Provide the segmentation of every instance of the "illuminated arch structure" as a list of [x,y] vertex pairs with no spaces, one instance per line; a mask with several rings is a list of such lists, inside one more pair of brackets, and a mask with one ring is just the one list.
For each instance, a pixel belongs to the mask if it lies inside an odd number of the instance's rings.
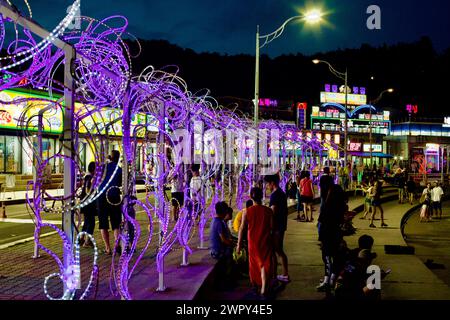
[[[35,240],[36,246],[51,256],[58,266],[58,272],[50,275],[44,280],[44,289],[48,299],[56,299],[47,292],[47,283],[50,278],[57,277],[65,284],[66,291],[58,299],[85,299],[95,286],[98,275],[97,252],[95,247],[92,270],[88,285],[77,295],[78,285],[76,277],[80,274],[79,239],[84,233],[77,234],[75,245],[71,243],[64,232],[55,225],[43,222],[42,215],[46,210],[59,215],[65,210],[76,211],[91,203],[110,189],[108,180],[101,190],[105,177],[106,152],[109,148],[109,133],[118,126],[123,133],[123,180],[122,197],[123,229],[115,246],[130,247],[119,257],[113,256],[111,262],[111,283],[112,293],[126,299],[133,299],[128,283],[135,269],[148,249],[153,238],[153,219],[158,220],[160,228],[157,258],[157,268],[160,278],[160,289],[164,290],[164,257],[177,248],[182,248],[184,260],[192,251],[190,241],[196,232],[202,245],[206,226],[214,213],[214,205],[220,200],[235,198],[235,205],[240,210],[253,184],[253,176],[260,180],[259,171],[254,174],[255,167],[244,163],[229,165],[222,161],[209,164],[201,161],[201,176],[207,190],[200,200],[202,210],[193,213],[191,200],[185,185],[185,204],[181,209],[179,218],[175,225],[170,225],[169,202],[164,196],[164,186],[172,182],[177,173],[189,173],[190,164],[183,164],[182,155],[174,152],[178,143],[172,133],[178,129],[187,127],[189,133],[194,134],[193,121],[202,122],[205,130],[215,129],[222,133],[222,139],[227,140],[224,129],[239,132],[247,132],[251,129],[279,130],[281,150],[268,148],[267,152],[279,152],[281,166],[280,173],[283,183],[292,178],[298,168],[304,166],[306,150],[320,154],[326,147],[326,143],[309,138],[296,129],[289,129],[274,121],[261,122],[258,128],[254,127],[251,120],[220,107],[207,91],[191,93],[175,67],[159,70],[149,67],[136,76],[131,67],[131,59],[139,54],[131,52],[129,47],[122,40],[128,25],[127,18],[120,16],[114,16],[101,20],[81,16],[81,30],[68,30],[80,4],[80,0],[75,0],[67,15],[48,37],[38,42],[30,31],[14,25],[13,21],[0,17],[0,45],[6,49],[7,55],[0,58],[0,71],[9,81],[0,80],[0,91],[25,86],[23,79],[27,79],[28,85],[49,92],[49,98],[24,98],[0,102],[4,104],[26,105],[19,120],[25,141],[36,159],[36,180],[27,187],[33,191],[33,198],[26,201],[34,213],[36,223]],[[63,111],[62,100],[54,97],[65,89],[55,76],[66,64],[64,52],[52,45],[57,38],[73,45],[76,51],[83,57],[71,62],[76,89],[75,128],[85,127],[84,137],[95,158],[96,166],[92,191],[83,198],[66,206],[52,209],[47,206],[44,197],[60,201],[69,197],[53,197],[43,188],[44,168],[54,157],[73,162],[77,175],[82,172],[79,156],[79,130],[75,130],[73,141],[63,141],[63,147],[50,158],[42,157],[42,140],[35,146],[32,135],[37,131],[41,132],[47,117]],[[136,158],[138,138],[150,143],[150,136],[145,134],[147,124],[133,124],[132,119],[139,114],[149,114],[157,121],[157,154],[147,153],[145,161],[154,163],[157,168],[156,173],[146,173],[147,184],[154,180],[155,189],[149,193],[144,201],[136,200]],[[39,238],[40,230],[46,226],[55,230],[63,243],[65,257],[71,260],[69,268],[65,267],[60,257],[41,243]],[[148,219],[149,232],[143,248],[137,253],[137,244],[142,234],[142,226],[131,213],[133,205],[142,208]],[[303,149],[302,160],[295,155],[295,166],[289,169],[284,165],[292,155],[290,149]],[[121,110],[123,116],[107,118],[101,116],[105,107]],[[72,144],[75,157],[69,158],[63,155],[64,144]],[[11,42],[5,46],[5,37],[14,26],[18,31]],[[236,148],[237,156],[248,160],[248,156],[243,149]],[[77,190],[69,198],[75,198],[81,189],[77,185]],[[130,239],[130,228],[134,229],[134,238]]]

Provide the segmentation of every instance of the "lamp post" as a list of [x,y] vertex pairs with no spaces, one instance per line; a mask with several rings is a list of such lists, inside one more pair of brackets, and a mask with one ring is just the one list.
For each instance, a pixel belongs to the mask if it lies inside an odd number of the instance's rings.
[[[260,35],[259,29],[259,25],[257,25],[256,34],[256,38],[255,71],[255,81],[254,104],[254,121],[255,129],[259,128],[258,127],[259,117],[259,79],[260,57],[260,49],[261,49],[282,35],[287,24],[295,20],[303,20],[309,24],[314,24],[319,23],[322,19],[323,13],[319,10],[312,10],[302,15],[297,15],[290,18],[285,21],[278,29],[271,33],[264,35]],[[256,163],[258,160],[258,150],[259,146],[257,137],[256,137],[255,145]],[[257,166],[255,165],[254,178],[257,175],[256,170]]]
[[345,100],[345,104],[344,109],[345,107],[344,132],[344,165],[346,168],[347,164],[347,159],[348,137],[348,84],[348,71],[346,68],[345,72],[340,72],[335,69],[329,62],[321,60],[316,59],[312,61],[315,64],[324,63],[328,65],[330,72],[334,74],[337,77],[343,80],[344,80]]
[[385,93],[393,93],[394,91],[395,90],[391,88],[381,92],[377,99],[373,100],[370,104],[370,114],[369,129],[369,133],[370,153],[370,165],[372,168],[373,164],[373,159],[372,140],[372,107],[374,107],[373,105],[379,102],[382,98]]

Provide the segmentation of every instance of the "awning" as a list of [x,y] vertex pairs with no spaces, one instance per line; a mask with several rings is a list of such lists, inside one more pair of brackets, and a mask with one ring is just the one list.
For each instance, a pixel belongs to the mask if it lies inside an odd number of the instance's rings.
[[[347,153],[353,156],[366,158],[370,158],[371,155],[370,152],[349,152]],[[372,152],[372,157],[381,158],[393,158],[393,156],[388,154],[376,152]]]

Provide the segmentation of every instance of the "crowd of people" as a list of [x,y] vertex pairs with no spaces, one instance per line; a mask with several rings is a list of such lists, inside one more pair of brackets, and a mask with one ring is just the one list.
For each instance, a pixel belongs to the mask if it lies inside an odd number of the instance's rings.
[[[266,299],[272,296],[276,287],[291,282],[288,267],[288,258],[284,249],[284,239],[287,228],[288,206],[288,197],[297,199],[297,221],[315,222],[313,204],[316,194],[313,180],[309,171],[302,171],[286,187],[285,193],[280,186],[280,176],[276,174],[264,178],[265,185],[270,192],[270,200],[267,206],[263,203],[264,193],[261,182],[257,187],[252,188],[243,210],[239,211],[233,220],[233,209],[225,202],[215,203],[215,216],[212,220],[210,228],[210,241],[211,257],[217,260],[217,269],[220,275],[218,286],[229,286],[239,273],[248,276],[251,284],[261,298]],[[360,184],[365,194],[365,209],[361,219],[370,219],[370,228],[376,228],[374,223],[378,210],[381,217],[381,227],[387,227],[381,202],[383,183],[375,166],[370,171],[349,165],[337,170],[338,177],[333,176],[329,167],[325,167],[318,182],[320,193],[320,206],[317,221],[318,234],[324,267],[324,277],[316,290],[326,292],[334,290],[336,298],[371,299],[379,297],[379,292],[367,289],[366,284],[367,275],[366,270],[376,255],[371,252],[374,240],[369,236],[365,235],[360,238],[358,248],[350,250],[344,240],[343,224],[349,214],[346,189]],[[120,152],[114,149],[104,167],[105,177],[96,192],[102,191],[96,200],[83,207],[81,212],[84,216],[83,232],[93,235],[97,216],[104,245],[103,253],[112,254],[109,229],[113,231],[115,241],[119,238],[119,229],[122,222],[121,203],[122,170],[119,165]],[[181,208],[185,205],[185,179],[189,180],[188,189],[191,211],[197,218],[204,209],[204,183],[200,176],[200,167],[196,165],[190,169],[191,176],[176,173],[171,186],[172,221],[178,221]],[[429,182],[421,195],[422,210],[420,217],[421,221],[429,221],[433,215],[442,218],[442,198],[445,192],[437,181],[433,187]],[[406,181],[405,171],[396,169],[394,177],[398,190],[399,203],[406,201],[412,204],[416,200],[417,187],[413,179]],[[91,162],[83,182],[81,200],[91,193],[97,164]],[[91,247],[92,243],[87,236],[81,239],[83,247]],[[132,209],[128,212],[134,217],[135,213]]]
[[[235,239],[226,222],[231,219],[230,208],[224,201],[216,204],[216,215],[211,226],[211,256],[218,261],[218,269],[223,277],[218,277],[226,284],[232,284],[231,278],[239,274],[232,269],[242,267],[242,261],[237,262],[241,256],[246,257],[243,270],[247,270],[250,284],[262,299],[272,297],[278,285],[289,283],[288,259],[283,245],[287,224],[288,211],[286,194],[279,186],[280,179],[277,174],[264,179],[271,194],[268,207],[263,204],[263,190],[258,187],[252,188],[244,209],[239,211],[231,224],[231,228],[237,236]],[[330,169],[326,167],[320,179],[320,208],[317,227],[324,268],[324,277],[317,289],[321,292],[330,292],[334,290],[336,299],[379,299],[379,292],[367,289],[367,269],[376,255],[371,252],[374,240],[366,234],[360,238],[358,248],[350,250],[344,240],[342,225],[348,213],[347,197],[346,193],[330,174]],[[314,197],[311,180],[309,174],[304,174],[298,182],[300,199],[304,199],[303,203],[308,220],[312,219],[312,211],[307,207],[312,205]],[[374,200],[373,208],[381,208],[381,204],[375,190],[373,192]],[[278,259],[282,268],[277,271]],[[374,182],[373,190],[380,187]],[[376,211],[372,210],[372,222]]]

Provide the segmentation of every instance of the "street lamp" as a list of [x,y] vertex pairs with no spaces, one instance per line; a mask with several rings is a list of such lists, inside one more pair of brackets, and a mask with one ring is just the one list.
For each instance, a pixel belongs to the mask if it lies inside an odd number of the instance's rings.
[[372,168],[373,164],[373,159],[372,140],[372,109],[373,105],[377,104],[382,98],[385,93],[393,93],[394,91],[394,89],[390,88],[389,89],[382,91],[378,97],[370,103],[370,113],[369,130],[370,154],[370,165]]
[[[316,9],[312,9],[302,15],[293,16],[285,21],[278,29],[271,33],[264,35],[260,35],[259,30],[259,25],[257,25],[256,35],[255,74],[255,81],[254,104],[254,125],[257,130],[259,119],[259,81],[260,53],[260,49],[261,49],[282,35],[287,24],[295,20],[301,20],[310,25],[317,24],[322,21],[323,14],[321,10]],[[259,146],[256,138],[255,152],[256,154],[256,161],[258,161],[258,150]],[[255,167],[254,177],[256,178],[256,165]],[[263,41],[261,46],[260,41]]]
[[345,106],[344,135],[344,162],[345,168],[347,165],[347,158],[348,138],[348,124],[347,126],[348,118],[348,114],[347,110],[348,106],[348,69],[344,72],[340,72],[335,69],[329,62],[321,60],[315,59],[311,61],[315,64],[324,63],[328,65],[330,72],[340,79],[344,80],[345,100]]
[[[257,25],[256,38],[256,44],[255,77],[255,88],[254,111],[254,123],[256,127],[258,123],[259,111],[259,68],[260,50],[274,40],[281,36],[285,29],[286,25],[295,20],[302,20],[309,24],[316,24],[322,21],[323,14],[319,9],[314,9],[307,12],[303,15],[294,16],[286,20],[278,29],[273,32],[269,34],[264,35],[260,35],[259,30],[259,25]],[[264,42],[260,45],[261,40]]]

